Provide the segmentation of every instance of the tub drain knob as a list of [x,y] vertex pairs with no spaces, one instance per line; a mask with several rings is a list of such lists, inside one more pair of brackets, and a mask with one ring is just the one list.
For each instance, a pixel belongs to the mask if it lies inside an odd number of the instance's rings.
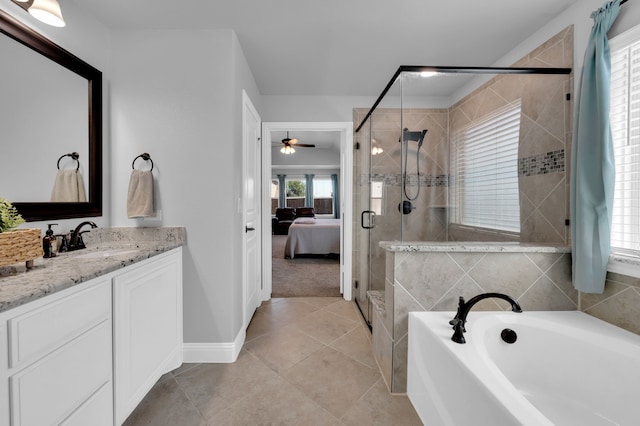
[[517,338],[517,333],[513,330],[508,328],[504,328],[501,333],[501,337],[503,341],[509,344],[512,344],[516,342]]

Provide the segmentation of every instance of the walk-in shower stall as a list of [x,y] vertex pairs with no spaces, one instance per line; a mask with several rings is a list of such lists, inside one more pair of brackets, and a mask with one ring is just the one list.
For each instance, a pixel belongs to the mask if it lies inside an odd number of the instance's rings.
[[372,306],[369,299],[385,289],[385,252],[378,244],[382,241],[502,241],[568,244],[568,170],[571,133],[571,107],[572,77],[564,53],[542,49],[538,54],[523,59],[522,66],[499,68],[405,66],[399,68],[372,108],[354,109],[355,136],[354,173],[354,292],[356,301],[366,320],[370,322]]

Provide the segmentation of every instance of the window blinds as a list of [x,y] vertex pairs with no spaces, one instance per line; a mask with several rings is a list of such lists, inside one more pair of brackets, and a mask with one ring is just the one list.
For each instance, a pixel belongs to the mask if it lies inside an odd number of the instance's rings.
[[611,245],[615,252],[636,251],[640,250],[640,41],[637,35],[634,42],[612,43],[611,48],[611,104],[610,117],[614,148],[616,169]]
[[454,163],[456,169],[454,187],[454,221],[462,225],[516,232],[520,232],[520,217],[518,179],[518,152],[521,106],[520,103],[506,107],[487,118],[473,123],[460,131],[454,141]]

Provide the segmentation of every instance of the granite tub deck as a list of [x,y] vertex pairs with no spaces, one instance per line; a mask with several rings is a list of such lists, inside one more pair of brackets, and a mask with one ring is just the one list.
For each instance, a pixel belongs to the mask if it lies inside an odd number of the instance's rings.
[[[517,299],[524,311],[578,310],[578,293],[573,287],[571,281],[571,259],[569,247],[556,245],[490,242],[408,242],[386,241],[379,244],[386,251],[385,274],[385,290],[371,298],[374,309],[372,327],[374,352],[382,373],[390,391],[397,393],[406,393],[408,330],[408,313],[412,311],[456,311],[459,297],[470,298],[480,293],[497,292],[508,294]],[[497,311],[509,309],[509,304],[499,300],[487,299],[477,304],[473,310]]]
[[[82,235],[88,248],[66,253],[59,253],[56,257],[47,259],[41,258],[35,260],[33,268],[28,270],[21,264],[13,265],[0,268],[0,313],[24,304],[136,263],[186,244],[186,230],[181,227],[165,228],[96,228]],[[114,253],[107,257],[82,257],[91,253],[96,253],[108,251]],[[125,249],[121,254],[116,251]]]

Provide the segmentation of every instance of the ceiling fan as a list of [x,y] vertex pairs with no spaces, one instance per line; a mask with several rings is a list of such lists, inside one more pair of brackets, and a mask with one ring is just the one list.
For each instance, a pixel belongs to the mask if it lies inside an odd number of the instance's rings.
[[295,152],[294,146],[296,147],[315,148],[315,144],[304,144],[298,143],[298,139],[289,137],[289,133],[287,130],[287,137],[281,140],[282,145],[281,152],[285,154],[291,154]]

